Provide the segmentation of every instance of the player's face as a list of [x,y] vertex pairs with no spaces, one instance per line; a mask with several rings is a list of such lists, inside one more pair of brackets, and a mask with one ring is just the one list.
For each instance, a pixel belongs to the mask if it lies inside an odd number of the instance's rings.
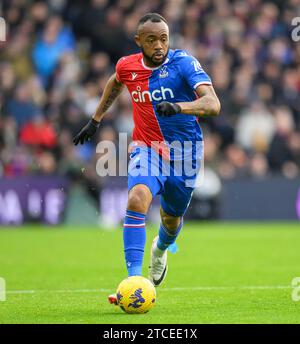
[[154,22],[148,21],[141,26],[135,38],[137,45],[141,48],[145,61],[149,67],[155,67],[161,65],[165,60],[167,56],[169,48],[169,30],[167,25],[164,21],[158,22]]

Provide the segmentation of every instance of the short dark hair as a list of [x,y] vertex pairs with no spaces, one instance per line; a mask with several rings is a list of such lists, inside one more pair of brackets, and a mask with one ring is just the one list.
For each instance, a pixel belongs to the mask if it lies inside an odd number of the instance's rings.
[[140,18],[139,22],[138,23],[137,28],[138,30],[139,26],[150,20],[152,22],[160,22],[162,21],[166,23],[167,25],[167,22],[165,18],[159,14],[157,13],[148,13],[146,14]]

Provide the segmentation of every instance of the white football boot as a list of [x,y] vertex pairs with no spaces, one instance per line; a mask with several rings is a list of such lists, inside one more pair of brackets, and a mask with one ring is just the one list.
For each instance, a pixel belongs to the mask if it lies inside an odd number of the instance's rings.
[[151,250],[151,253],[149,271],[149,279],[153,284],[156,287],[160,285],[162,283],[166,276],[168,268],[167,263],[167,250],[163,251],[158,248],[157,246],[158,236],[153,239]]

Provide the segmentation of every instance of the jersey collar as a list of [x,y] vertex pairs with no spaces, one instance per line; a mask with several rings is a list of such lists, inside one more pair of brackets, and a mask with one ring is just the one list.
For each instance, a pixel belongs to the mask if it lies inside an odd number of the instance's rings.
[[151,67],[153,68],[146,66],[146,64],[144,63],[143,56],[141,62],[143,67],[148,70],[156,70],[160,68],[169,61],[169,58],[167,57],[163,64],[162,64],[157,67]]

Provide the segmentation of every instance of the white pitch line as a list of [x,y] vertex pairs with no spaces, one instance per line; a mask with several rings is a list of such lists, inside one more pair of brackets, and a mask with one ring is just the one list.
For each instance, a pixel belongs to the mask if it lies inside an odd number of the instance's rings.
[[293,287],[289,286],[278,285],[276,286],[209,286],[189,287],[178,287],[161,289],[163,292],[163,290],[168,291],[187,291],[192,290],[190,291],[197,290],[237,290],[235,289],[242,290],[262,290],[267,289],[265,290],[274,289],[288,289]]
[[[290,289],[293,287],[286,285],[287,286],[281,285],[271,285],[267,286],[209,286],[187,287],[160,288],[159,290],[160,292],[167,291],[165,292],[178,291],[192,291],[201,290],[205,291],[216,290],[214,291],[223,290],[260,290],[283,289]],[[108,293],[113,291],[113,289],[68,289],[46,290],[40,289],[38,290],[7,290],[6,293],[9,294],[23,294],[46,293],[91,293],[106,292]]]
[[6,293],[11,294],[25,294],[44,293],[87,293],[106,292],[110,292],[113,290],[111,289],[78,289],[56,290],[47,290],[40,289],[38,290],[7,290]]

